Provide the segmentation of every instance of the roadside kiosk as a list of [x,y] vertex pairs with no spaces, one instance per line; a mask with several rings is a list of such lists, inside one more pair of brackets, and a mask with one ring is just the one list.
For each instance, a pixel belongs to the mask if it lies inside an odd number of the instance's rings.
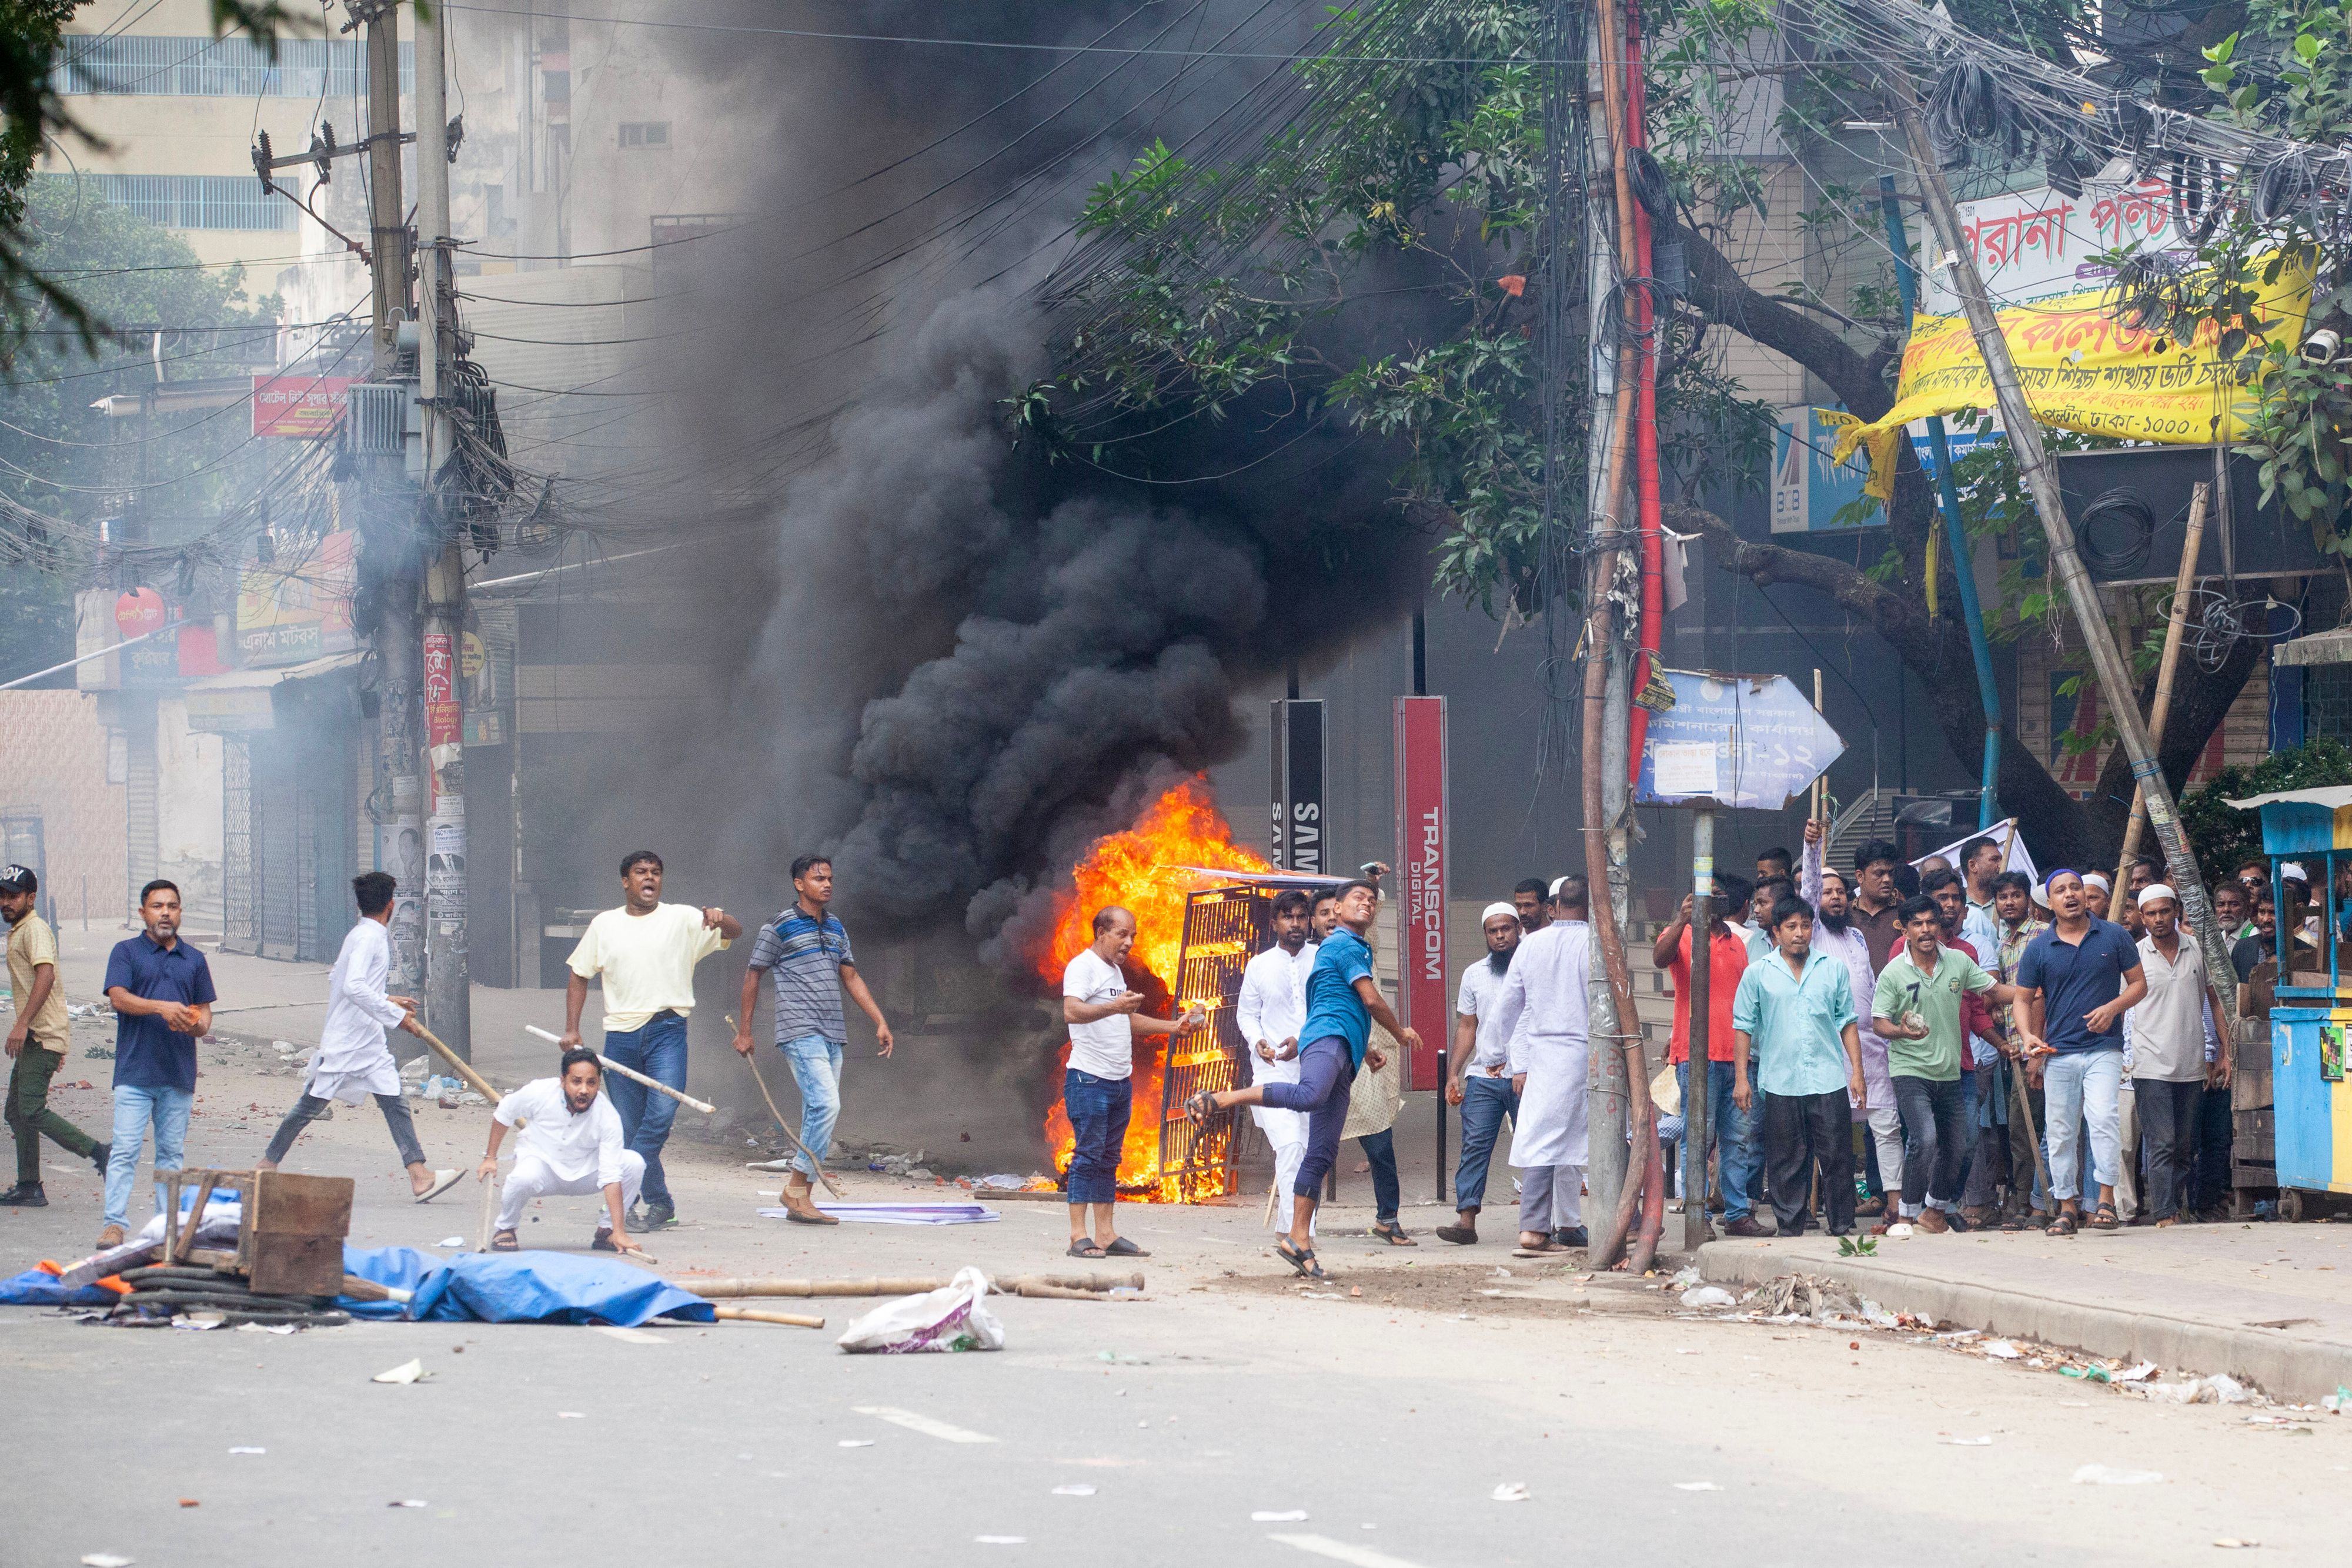
[[2270,1090],[2276,1179],[2283,1218],[2301,1218],[2306,1193],[2352,1194],[2352,1088],[2345,1080],[2346,1039],[2352,1023],[2352,974],[2346,973],[2345,908],[2336,895],[2338,864],[2352,864],[2352,785],[2271,793],[2228,803],[2241,810],[2258,809],[2281,933],[2292,933],[2302,912],[2289,904],[2282,865],[2298,861],[2307,874],[2313,908],[2320,915],[2326,959],[2324,971],[2287,969],[2280,975],[2270,1013],[2271,1059]]

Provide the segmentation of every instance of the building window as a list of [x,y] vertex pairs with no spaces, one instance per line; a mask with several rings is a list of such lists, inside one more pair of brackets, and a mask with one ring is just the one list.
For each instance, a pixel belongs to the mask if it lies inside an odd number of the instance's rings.
[[[355,96],[366,91],[364,46],[354,39],[281,39],[275,62],[252,38],[160,36],[66,36],[51,72],[52,86],[61,94],[321,98]],[[413,90],[413,45],[400,45],[401,91]]]
[[618,125],[619,144],[622,149],[667,149],[670,144],[670,126],[668,122],[624,122]]
[[109,202],[167,228],[204,230],[289,230],[295,225],[293,203],[264,193],[253,176],[107,174],[109,173],[44,173],[44,179],[74,184],[88,197]]

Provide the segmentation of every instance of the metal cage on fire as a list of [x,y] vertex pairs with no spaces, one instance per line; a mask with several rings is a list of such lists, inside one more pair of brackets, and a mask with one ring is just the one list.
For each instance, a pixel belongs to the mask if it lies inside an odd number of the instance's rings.
[[1197,1003],[1209,1010],[1208,1034],[1171,1038],[1160,1109],[1160,1165],[1162,1190],[1181,1203],[1237,1191],[1241,1134],[1251,1123],[1239,1112],[1221,1112],[1195,1129],[1182,1109],[1197,1091],[1232,1089],[1247,1082],[1248,1047],[1237,1022],[1237,1000],[1248,961],[1273,945],[1272,904],[1283,889],[1328,886],[1339,878],[1273,873],[1193,891],[1187,899],[1173,1005],[1179,1012]]

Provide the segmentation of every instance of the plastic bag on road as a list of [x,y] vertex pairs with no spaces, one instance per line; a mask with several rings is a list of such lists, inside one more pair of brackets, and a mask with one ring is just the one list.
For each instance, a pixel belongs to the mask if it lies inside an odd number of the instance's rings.
[[979,1269],[968,1266],[960,1270],[946,1288],[888,1301],[854,1321],[836,1343],[851,1353],[902,1354],[936,1351],[997,1350],[1004,1345],[1003,1324],[984,1305],[990,1281]]

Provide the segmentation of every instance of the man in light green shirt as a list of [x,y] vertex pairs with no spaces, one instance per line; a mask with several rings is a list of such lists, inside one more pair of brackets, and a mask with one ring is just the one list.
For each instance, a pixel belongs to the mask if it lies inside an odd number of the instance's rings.
[[2019,1001],[2022,995],[2016,988],[2000,983],[1966,956],[1941,946],[1942,915],[1934,899],[1920,895],[1904,904],[1898,915],[1906,939],[1881,971],[1873,1003],[1874,1030],[1888,1041],[1889,1071],[1906,1135],[1902,1217],[1931,1235],[1966,1227],[1957,1217],[1960,1168],[1968,1145],[1963,1121],[1964,993],[1979,992],[1997,1004]]

